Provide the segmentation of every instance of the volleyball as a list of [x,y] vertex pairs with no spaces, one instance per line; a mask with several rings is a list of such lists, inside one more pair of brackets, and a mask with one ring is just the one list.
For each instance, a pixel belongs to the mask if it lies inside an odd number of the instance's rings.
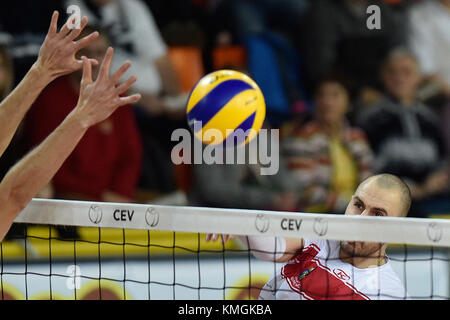
[[233,146],[245,144],[249,142],[256,136],[262,125],[265,118],[265,102],[263,94],[257,84],[248,76],[240,72],[232,70],[220,70],[208,74],[202,78],[200,80],[191,91],[188,101],[186,113],[189,125],[193,131],[195,136],[205,144],[216,145]]

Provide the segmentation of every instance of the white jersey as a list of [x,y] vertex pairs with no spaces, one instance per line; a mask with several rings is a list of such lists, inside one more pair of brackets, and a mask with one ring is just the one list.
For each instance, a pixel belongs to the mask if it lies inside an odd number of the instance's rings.
[[362,269],[354,267],[352,264],[344,262],[339,259],[339,252],[340,248],[339,241],[323,240],[305,240],[305,245],[302,252],[285,264],[277,274],[268,281],[261,291],[259,300],[320,300],[324,299],[333,300],[366,300],[389,299],[407,299],[407,294],[402,283],[392,268],[389,259],[383,266]]
[[66,5],[76,5],[80,8],[81,14],[87,16],[90,24],[97,24],[110,32],[110,37],[112,36],[115,53],[112,62],[111,70],[117,70],[126,60],[130,60],[132,64],[122,78],[126,79],[135,74],[139,80],[132,87],[135,91],[147,94],[159,94],[162,88],[162,81],[156,65],[154,61],[166,55],[168,49],[160,33],[153,15],[146,4],[141,0],[123,0],[113,1],[99,8],[101,19],[98,18],[88,7],[85,0],[66,0]]

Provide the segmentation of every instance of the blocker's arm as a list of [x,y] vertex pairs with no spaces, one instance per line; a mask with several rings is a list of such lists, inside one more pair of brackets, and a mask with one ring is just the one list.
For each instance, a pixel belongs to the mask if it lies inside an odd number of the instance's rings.
[[[37,60],[19,84],[0,104],[0,157],[5,151],[24,116],[39,94],[48,84],[61,75],[67,74],[81,68],[83,62],[75,58],[76,52],[88,45],[98,36],[97,31],[77,41],[73,41],[81,32],[88,22],[86,16],[81,20],[80,27],[71,31],[70,26],[72,22],[76,17],[71,17],[61,29],[58,33],[57,28],[58,12],[54,11],[48,33],[40,49],[39,55]],[[91,62],[97,63],[96,59]]]
[[[285,262],[291,259],[303,249],[304,241],[302,238],[286,238],[266,236],[238,236],[238,237],[246,247],[250,249],[253,255],[260,260],[280,262]],[[206,241],[215,241],[219,239],[219,234],[207,234]],[[235,238],[234,236],[222,235],[222,241],[225,242],[229,239]]]
[[78,142],[87,130],[75,116],[69,116],[46,140],[15,165],[7,174],[0,185],[0,197],[2,205],[2,209],[0,221],[0,240],[3,239],[17,215],[22,211],[35,194],[44,186],[48,183],[74,148]]
[[121,97],[136,80],[135,75],[121,84],[117,83],[132,63],[126,62],[113,76],[108,76],[113,53],[113,49],[109,48],[101,65],[98,78],[95,83],[92,79],[91,61],[83,56],[83,75],[80,87],[80,96],[76,107],[56,130],[51,134],[37,147],[11,169],[0,184],[0,202],[2,206],[0,213],[0,241],[4,237],[15,218],[27,205],[31,200],[50,180],[73,150],[88,128],[108,118],[118,107],[135,102],[141,98],[139,94]]

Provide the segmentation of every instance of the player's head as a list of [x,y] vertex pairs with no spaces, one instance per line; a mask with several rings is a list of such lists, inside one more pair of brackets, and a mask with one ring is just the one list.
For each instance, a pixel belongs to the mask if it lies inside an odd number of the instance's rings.
[[[401,179],[394,175],[388,174],[380,174],[368,178],[359,185],[347,207],[345,214],[350,215],[403,217],[407,216],[411,203],[411,196],[409,188]],[[371,256],[387,245],[380,243],[358,242],[351,242],[343,241],[340,246],[346,253],[361,256]]]
[[347,207],[345,214],[350,215],[381,216],[403,217],[407,216],[411,203],[411,196],[409,188],[401,179],[394,175],[390,174],[380,174],[368,178],[359,185]]
[[400,48],[389,53],[383,64],[381,72],[381,75],[386,91],[398,99],[402,99],[406,97],[415,97],[417,89],[420,84],[422,78],[418,62],[415,56],[410,51]]

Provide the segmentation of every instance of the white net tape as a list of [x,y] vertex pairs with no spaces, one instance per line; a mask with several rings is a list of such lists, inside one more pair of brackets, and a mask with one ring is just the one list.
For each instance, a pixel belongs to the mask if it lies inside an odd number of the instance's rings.
[[445,246],[450,248],[450,220],[410,218],[348,216],[328,214],[294,213],[270,211],[173,206],[164,206],[135,204],[34,199],[15,221],[25,223],[83,226],[89,227],[164,230],[182,232],[231,234],[240,235],[265,235],[286,237],[323,238],[334,240],[365,241],[419,245]]

